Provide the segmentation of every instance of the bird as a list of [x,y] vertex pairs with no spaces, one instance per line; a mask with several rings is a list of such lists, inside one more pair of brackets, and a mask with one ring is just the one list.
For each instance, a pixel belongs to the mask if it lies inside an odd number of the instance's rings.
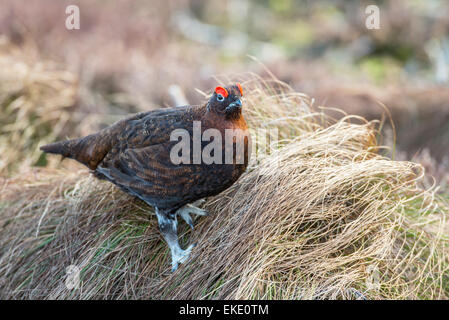
[[179,215],[193,230],[194,226],[190,214],[205,216],[208,212],[195,206],[197,202],[205,198],[217,195],[235,183],[248,167],[251,138],[248,127],[242,112],[243,89],[239,82],[225,87],[219,85],[215,88],[208,101],[201,105],[164,108],[138,113],[121,120],[93,134],[80,138],[56,142],[39,147],[46,153],[58,154],[65,158],[73,159],[86,166],[96,178],[111,182],[127,193],[142,200],[154,208],[157,218],[159,230],[170,250],[171,256],[171,271],[177,270],[179,264],[186,263],[195,244],[191,244],[185,250],[180,247],[177,230]]

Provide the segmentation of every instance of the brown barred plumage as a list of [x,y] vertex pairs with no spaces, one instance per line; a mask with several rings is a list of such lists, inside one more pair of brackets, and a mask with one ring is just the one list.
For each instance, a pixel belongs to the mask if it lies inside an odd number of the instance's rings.
[[[228,94],[224,98],[221,93],[214,92],[210,100],[204,106],[189,106],[156,110],[137,114],[114,124],[96,133],[83,138],[53,143],[40,147],[43,151],[74,159],[85,165],[99,178],[109,180],[125,191],[143,200],[156,208],[160,229],[172,252],[172,264],[174,271],[178,264],[186,260],[192,246],[183,251],[179,246],[176,233],[176,216],[179,215],[193,227],[192,221],[188,213],[205,214],[199,209],[185,206],[202,198],[216,195],[233,184],[245,170],[248,164],[249,140],[248,128],[242,114],[240,100],[242,92],[237,84],[224,89]],[[176,129],[185,129],[191,134],[190,154],[193,154],[193,121],[201,121],[201,132],[211,128],[219,130],[223,138],[222,145],[223,163],[225,158],[225,129],[240,129],[244,137],[245,158],[243,163],[236,164],[234,151],[234,164],[174,164],[170,156],[170,151],[177,141],[170,141],[170,135]],[[202,141],[202,147],[208,143]]]

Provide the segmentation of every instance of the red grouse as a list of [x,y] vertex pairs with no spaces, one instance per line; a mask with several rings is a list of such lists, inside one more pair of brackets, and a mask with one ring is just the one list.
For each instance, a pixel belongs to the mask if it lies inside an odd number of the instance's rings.
[[[120,121],[96,133],[83,138],[57,142],[40,147],[43,151],[74,159],[87,166],[96,177],[110,181],[126,192],[141,199],[155,208],[160,231],[171,250],[172,270],[177,270],[178,264],[186,261],[194,245],[190,245],[186,250],[180,248],[177,233],[177,215],[181,216],[193,229],[193,223],[189,213],[205,215],[205,211],[190,205],[197,200],[218,194],[229,187],[240,177],[247,167],[249,150],[249,135],[247,125],[243,117],[241,98],[243,94],[240,83],[226,88],[217,86],[208,102],[202,106],[189,106],[161,109],[140,113]],[[202,159],[206,154],[210,157]],[[244,153],[238,153],[242,148]]]

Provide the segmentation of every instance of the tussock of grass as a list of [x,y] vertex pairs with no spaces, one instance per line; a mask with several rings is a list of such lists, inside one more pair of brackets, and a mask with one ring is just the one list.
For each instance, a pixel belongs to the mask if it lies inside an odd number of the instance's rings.
[[[212,213],[208,217],[197,219],[195,231],[191,231],[181,222],[179,233],[184,245],[193,241],[198,243],[188,263],[181,266],[177,272],[170,273],[169,252],[158,231],[152,209],[120,191],[109,183],[97,181],[85,171],[75,172],[41,170],[33,175],[5,180],[0,195],[0,294],[2,298],[50,298],[54,299],[91,298],[213,299],[324,299],[328,298],[357,299],[405,298],[422,299],[448,298],[449,292],[447,224],[448,206],[430,190],[423,190],[418,184],[424,173],[420,165],[409,162],[393,161],[378,154],[376,123],[350,117],[334,122],[323,114],[311,112],[310,100],[277,82],[269,83],[257,79],[245,82],[246,115],[252,128],[276,126],[283,141],[266,155],[253,161],[248,171],[229,189],[206,202],[205,207]],[[66,269],[70,264],[81,268],[81,288],[69,290],[65,287]]]

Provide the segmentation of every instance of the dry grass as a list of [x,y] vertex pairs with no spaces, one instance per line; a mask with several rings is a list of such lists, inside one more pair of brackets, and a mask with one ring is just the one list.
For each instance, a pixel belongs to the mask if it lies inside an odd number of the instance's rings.
[[[169,251],[158,232],[152,209],[143,203],[123,193],[107,182],[98,182],[85,171],[75,172],[42,170],[3,181],[0,199],[0,298],[35,299],[175,299],[358,299],[447,299],[449,294],[447,218],[448,206],[444,199],[435,197],[433,191],[420,189],[419,182],[423,175],[422,166],[409,162],[393,161],[378,154],[376,122],[367,122],[360,118],[348,118],[335,122],[318,112],[313,113],[308,98],[293,92],[280,82],[246,81],[246,115],[252,128],[277,126],[283,143],[253,164],[235,185],[218,196],[207,200],[205,207],[212,213],[209,217],[197,219],[195,231],[190,232],[184,223],[180,223],[180,233],[184,247],[189,242],[198,242],[190,260],[172,275],[169,271]],[[79,289],[70,290],[65,287],[66,269],[70,264],[81,268],[81,284]]]
[[38,148],[39,144],[51,142],[62,136],[64,132],[68,132],[71,114],[69,108],[74,106],[76,94],[76,79],[74,75],[62,69],[54,63],[37,59],[37,53],[30,48],[12,46],[5,38],[0,37],[0,174],[5,174],[37,164],[45,164],[45,158]]

